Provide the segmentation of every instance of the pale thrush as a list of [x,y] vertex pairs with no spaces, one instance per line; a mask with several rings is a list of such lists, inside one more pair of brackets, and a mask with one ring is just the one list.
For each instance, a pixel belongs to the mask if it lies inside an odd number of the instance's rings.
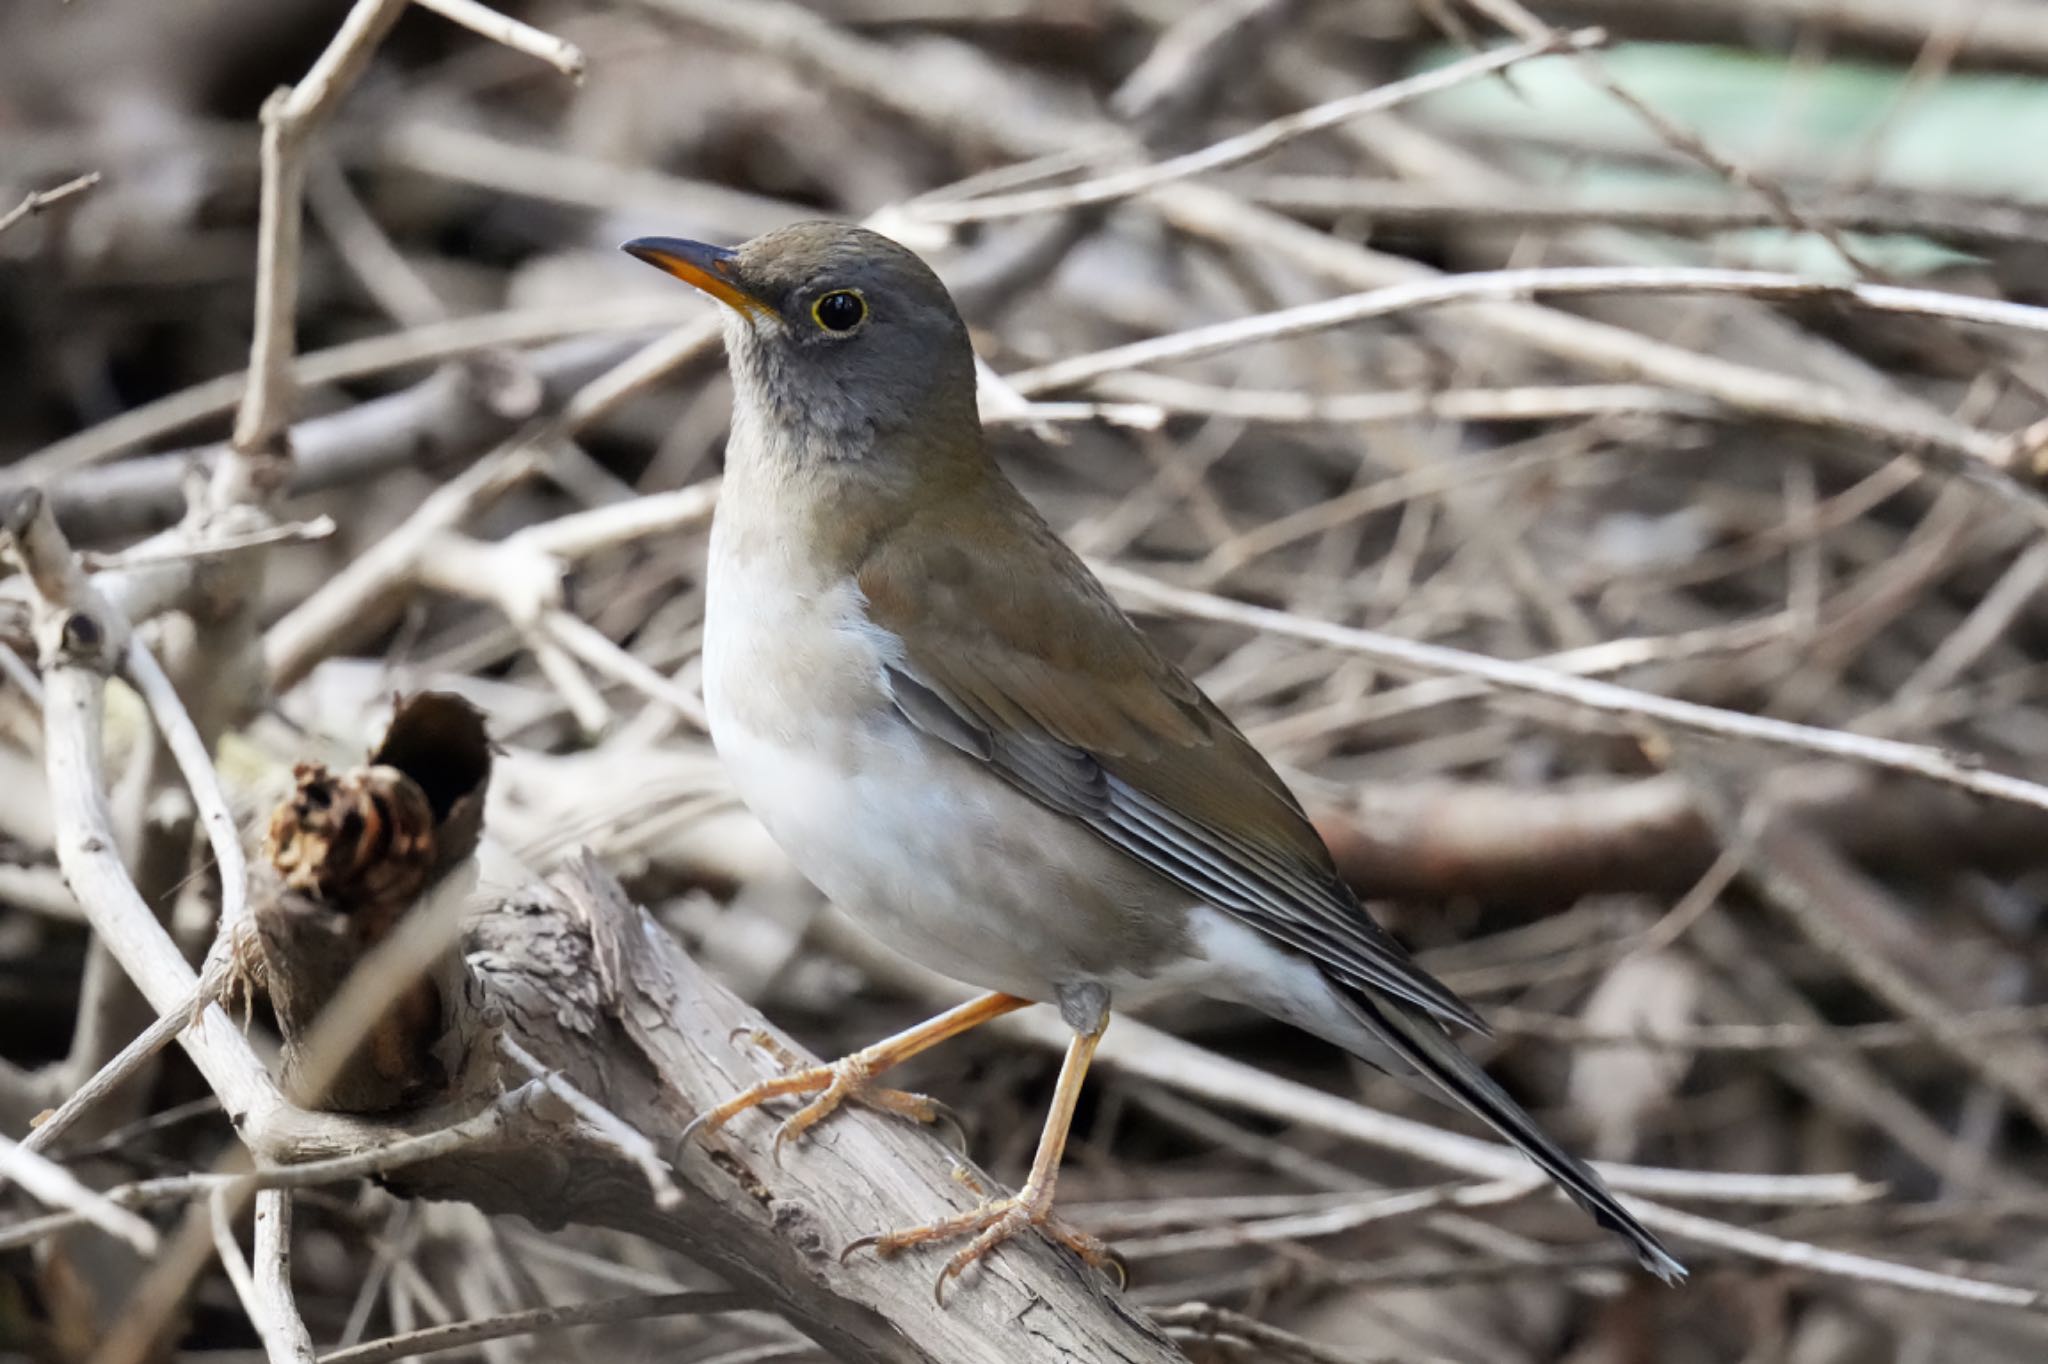
[[1428,1079],[1522,1150],[1600,1223],[1626,1238],[1649,1271],[1674,1281],[1684,1270],[1603,1185],[1454,1044],[1450,1032],[1485,1025],[1366,914],[1290,790],[1226,716],[1132,624],[991,460],[978,417],[970,337],[941,281],[909,250],[863,228],[811,222],[775,231],[732,250],[678,239],[640,238],[624,248],[720,300],[736,394],[725,475],[711,540],[702,676],[714,742],[743,799],[799,868],[848,915],[901,954],[992,993],[838,1062],[759,1084],[699,1119],[709,1129],[777,1095],[817,1094],[776,1136],[798,1136],[850,1096],[920,1119],[933,1115],[929,1100],[870,1086],[873,1075],[939,1041],[1029,1003],[1053,1003],[1074,1032],[1032,1170],[1022,1190],[969,1214],[869,1239],[884,1254],[942,1238],[971,1237],[941,1272],[940,1285],[1022,1227],[1036,1225],[1099,1265],[1104,1247],[1049,1217],[1054,1183],[1079,1089],[1111,1010],[1169,991],[1249,1004],[1396,1073]]

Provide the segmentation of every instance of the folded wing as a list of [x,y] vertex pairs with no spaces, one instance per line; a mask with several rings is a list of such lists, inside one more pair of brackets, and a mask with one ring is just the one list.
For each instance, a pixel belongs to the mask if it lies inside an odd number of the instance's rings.
[[[857,573],[873,622],[901,645],[890,675],[897,707],[913,724],[975,759],[1041,804],[1073,819],[1156,874],[1314,960],[1338,984],[1377,990],[1446,1022],[1484,1032],[1483,1022],[1373,921],[1338,875],[1322,839],[1276,773],[1220,710],[1125,618],[1094,578],[1035,515],[999,515],[887,537]],[[987,564],[1042,564],[1044,572],[997,572]],[[1027,540],[992,555],[989,537]]]

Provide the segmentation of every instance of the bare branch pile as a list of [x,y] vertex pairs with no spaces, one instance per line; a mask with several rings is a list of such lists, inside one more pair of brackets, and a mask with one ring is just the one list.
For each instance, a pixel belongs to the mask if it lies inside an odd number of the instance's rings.
[[[2040,948],[2047,861],[2048,203],[2029,147],[2048,144],[2048,19],[2034,0],[1949,7],[1905,3],[1309,0],[230,0],[194,8],[79,1],[0,10],[0,976],[0,1359],[374,1361],[447,1350],[541,1359],[610,1349],[689,1360],[1797,1362],[2037,1360],[2048,1334],[2048,959]],[[867,221],[930,258],[974,328],[996,452],[1050,518],[1283,770],[1382,917],[1498,1028],[1484,1059],[1697,1269],[1680,1293],[1644,1282],[1511,1154],[1395,1083],[1280,1028],[1204,1005],[1113,1026],[1062,1178],[1063,1211],[1126,1258],[1127,1292],[1038,1242],[1006,1248],[937,1306],[926,1265],[838,1255],[860,1235],[942,1213],[1020,1179],[1066,1030],[1042,1009],[1013,1014],[908,1068],[958,1113],[967,1151],[880,1113],[852,1113],[774,1158],[764,1118],[681,1143],[689,1119],[792,1059],[845,1053],[967,995],[862,940],[803,884],[735,798],[705,738],[697,676],[704,556],[729,408],[710,308],[615,252],[641,233],[728,241],[817,215]]]

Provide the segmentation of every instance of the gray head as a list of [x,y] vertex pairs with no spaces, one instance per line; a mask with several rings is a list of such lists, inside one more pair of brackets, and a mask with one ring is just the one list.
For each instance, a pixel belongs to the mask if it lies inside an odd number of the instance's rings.
[[972,349],[966,329],[941,281],[914,253],[863,227],[809,221],[780,229],[730,249],[674,238],[642,238],[625,244],[626,251],[694,285],[727,306],[725,330],[736,387],[735,427],[805,459],[855,459],[907,439],[914,447],[933,437],[953,442],[978,431]]

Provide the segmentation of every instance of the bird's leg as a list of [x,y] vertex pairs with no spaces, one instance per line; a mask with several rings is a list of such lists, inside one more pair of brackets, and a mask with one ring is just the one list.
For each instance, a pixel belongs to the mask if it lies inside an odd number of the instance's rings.
[[778,1158],[784,1142],[798,1138],[849,1099],[922,1122],[933,1122],[943,1111],[935,1101],[921,1095],[871,1085],[873,1076],[935,1045],[1000,1016],[1029,1005],[1030,1001],[1002,993],[989,993],[829,1064],[808,1067],[756,1084],[695,1118],[685,1131],[684,1141],[700,1130],[715,1131],[737,1115],[778,1097],[813,1094],[818,1096],[782,1123],[776,1133],[774,1150]]
[[[981,1207],[934,1223],[858,1239],[842,1251],[842,1260],[854,1251],[871,1245],[884,1258],[911,1247],[963,1237],[973,1238],[949,1259],[933,1288],[942,1302],[945,1285],[989,1252],[1026,1228],[1034,1228],[1080,1255],[1089,1265],[1099,1268],[1116,1263],[1104,1242],[1055,1220],[1051,1210],[1060,1165],[1086,1073],[1108,1020],[1106,1002],[1091,1028],[1077,1030],[1067,1050],[1037,1151],[1025,1184],[1016,1194],[986,1202]],[[1063,1011],[1072,1023],[1074,1015],[1063,998]]]

